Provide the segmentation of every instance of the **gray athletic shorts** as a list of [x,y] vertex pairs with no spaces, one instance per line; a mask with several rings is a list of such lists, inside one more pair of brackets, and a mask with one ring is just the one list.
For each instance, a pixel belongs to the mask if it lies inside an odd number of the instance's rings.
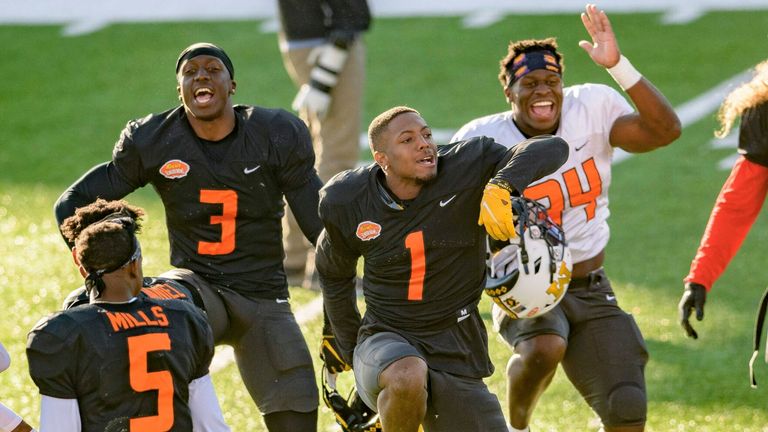
[[[482,379],[464,377],[429,368],[428,373],[428,391],[427,412],[423,424],[425,432],[490,431],[506,432],[508,429],[497,397],[489,391]],[[379,377],[384,369],[396,361],[405,357],[414,356],[426,360],[404,337],[392,332],[380,332],[367,338],[355,348],[353,369],[358,393],[366,404],[375,410],[378,396],[382,389],[379,385]]]
[[162,277],[180,280],[188,286],[197,288],[203,300],[209,323],[213,331],[215,343],[231,345],[234,349],[236,362],[245,386],[262,414],[285,411],[310,412],[318,408],[318,392],[311,355],[299,326],[294,317],[289,302],[248,297],[224,287],[210,284],[201,277],[186,269],[176,269],[163,273]]
[[557,334],[565,339],[568,345],[562,365],[569,379],[607,426],[616,426],[640,424],[646,422],[647,400],[644,375],[644,368],[648,358],[648,352],[642,335],[633,317],[621,309],[604,271],[600,269],[591,273],[588,277],[573,281],[560,304],[548,313],[534,319],[504,319],[499,332],[503,339],[512,347],[520,342],[542,334]]

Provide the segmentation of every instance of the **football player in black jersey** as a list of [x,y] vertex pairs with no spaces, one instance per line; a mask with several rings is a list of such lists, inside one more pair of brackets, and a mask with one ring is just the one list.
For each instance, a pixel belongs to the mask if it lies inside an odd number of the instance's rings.
[[128,122],[113,150],[112,161],[96,166],[64,192],[54,207],[59,222],[98,197],[110,200],[119,199],[138,188],[151,184],[164,203],[170,246],[171,264],[177,268],[159,276],[178,279],[199,291],[217,344],[231,344],[246,387],[262,413],[270,432],[315,431],[317,420],[318,393],[311,355],[288,302],[288,289],[282,261],[281,221],[285,197],[306,237],[314,244],[322,226],[317,213],[318,193],[321,183],[313,167],[315,158],[308,129],[299,118],[283,110],[233,104],[232,97],[236,89],[232,61],[220,47],[200,42],[183,49],[176,63],[177,89],[181,105],[164,112]]
[[[415,431],[421,423],[427,431],[508,431],[497,397],[489,392],[482,379],[494,371],[487,352],[487,333],[477,308],[485,281],[486,229],[503,239],[515,235],[509,195],[521,193],[529,183],[550,173],[564,163],[568,155],[567,144],[559,137],[545,136],[525,141],[509,149],[484,136],[438,148],[433,141],[430,128],[418,112],[408,107],[395,107],[379,115],[369,126],[369,140],[376,163],[338,174],[321,190],[320,213],[325,229],[318,240],[317,265],[326,309],[344,359],[353,365],[358,393],[369,406],[380,413],[384,430]],[[361,320],[355,297],[356,264],[359,256],[364,256],[363,290],[367,310]]]
[[69,239],[74,229],[80,233],[74,240],[73,254],[85,278],[90,304],[56,313],[42,320],[29,334],[27,347],[30,375],[42,394],[40,432],[120,431],[230,431],[224,421],[208,371],[214,349],[212,331],[201,312],[188,302],[153,299],[139,295],[143,278],[141,249],[136,235],[143,210],[126,204],[122,211],[108,215],[94,224],[89,216],[100,211],[97,205],[83,207],[62,225],[62,233]]

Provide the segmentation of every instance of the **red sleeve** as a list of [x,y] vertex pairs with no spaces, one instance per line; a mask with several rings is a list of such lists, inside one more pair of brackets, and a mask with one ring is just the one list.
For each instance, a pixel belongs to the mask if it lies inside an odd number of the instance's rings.
[[718,196],[696,254],[691,264],[690,271],[683,281],[700,283],[709,291],[714,283],[721,275],[738,250],[759,213],[768,191],[768,168],[749,161],[742,156],[738,159]]

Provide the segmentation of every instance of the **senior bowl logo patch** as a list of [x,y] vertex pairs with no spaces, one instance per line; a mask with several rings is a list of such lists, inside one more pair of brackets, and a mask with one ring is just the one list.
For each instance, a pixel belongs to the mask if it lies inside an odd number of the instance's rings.
[[380,224],[370,221],[365,221],[358,224],[356,232],[357,237],[363,241],[368,241],[376,238],[380,235],[382,228]]
[[190,167],[187,163],[181,160],[177,159],[173,159],[166,162],[159,170],[160,174],[169,179],[176,179],[184,177],[189,173]]

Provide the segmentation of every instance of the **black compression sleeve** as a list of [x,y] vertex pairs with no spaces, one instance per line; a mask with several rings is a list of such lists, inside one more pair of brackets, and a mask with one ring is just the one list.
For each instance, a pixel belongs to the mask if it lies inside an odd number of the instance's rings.
[[[73,215],[76,209],[94,202],[98,197],[109,200],[120,199],[136,189],[126,182],[117,172],[111,162],[105,162],[94,167],[63,192],[54,205],[54,213],[59,226],[68,217]],[[74,246],[68,243],[69,248]]]
[[319,195],[319,191],[322,186],[322,182],[313,170],[313,176],[302,186],[285,193],[286,199],[293,213],[300,228],[307,239],[315,246],[318,237],[323,228],[318,212]]
[[562,138],[550,135],[544,135],[525,140],[510,149],[511,156],[505,166],[499,170],[490,182],[507,187],[511,186],[516,191],[520,193],[531,183],[557,170],[568,158],[569,146]]

